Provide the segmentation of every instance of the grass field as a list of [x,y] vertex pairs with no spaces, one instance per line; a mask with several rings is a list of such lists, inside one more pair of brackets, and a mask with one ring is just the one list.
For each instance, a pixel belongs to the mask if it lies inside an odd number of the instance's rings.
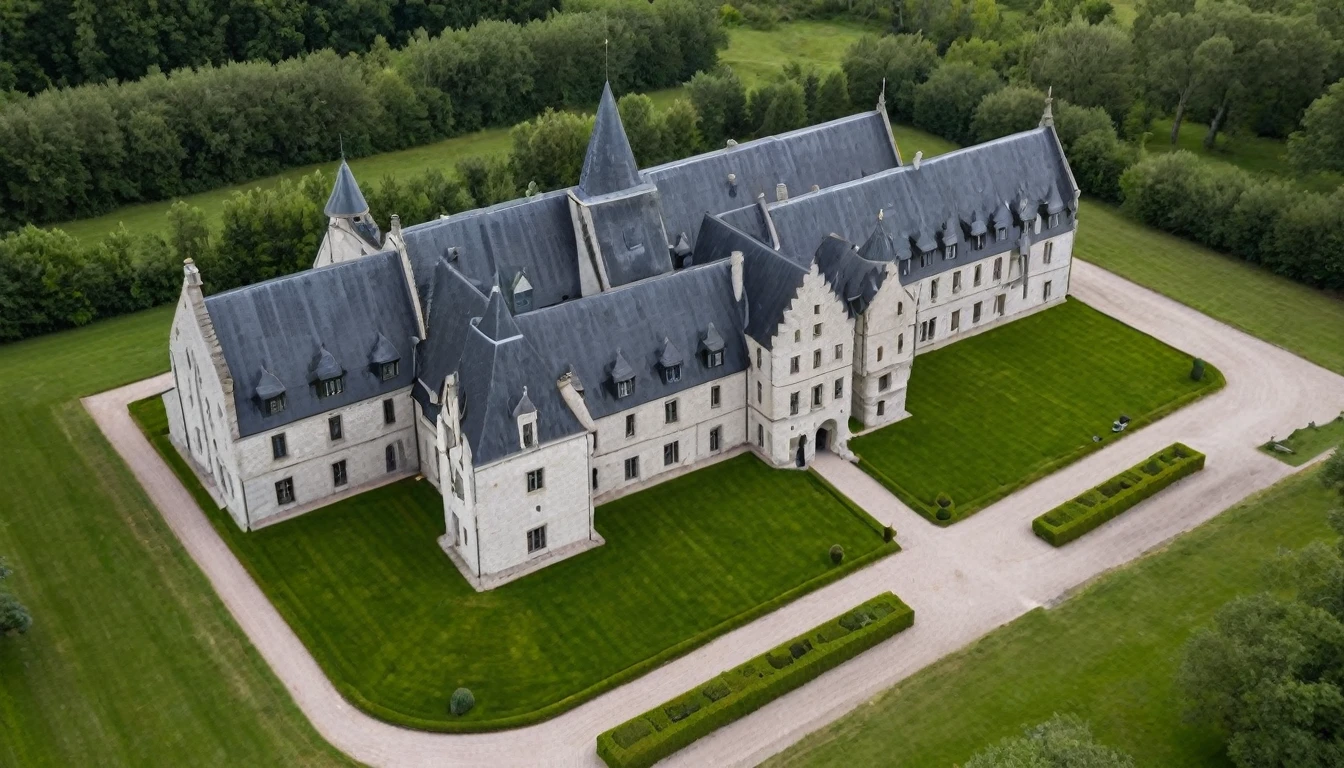
[[1344,445],[1344,412],[1332,421],[1318,425],[1311,425],[1294,430],[1288,437],[1280,438],[1277,442],[1291,449],[1295,453],[1287,454],[1272,450],[1269,442],[1259,447],[1262,451],[1292,466],[1300,466],[1331,449]]
[[1074,713],[1089,721],[1098,740],[1131,753],[1139,766],[1229,766],[1219,732],[1184,721],[1182,697],[1172,683],[1184,643],[1195,629],[1210,624],[1213,613],[1232,597],[1264,589],[1259,569],[1280,547],[1297,548],[1332,535],[1325,518],[1334,500],[1311,472],[1286,480],[1185,535],[1169,547],[1106,576],[1053,610],[1037,609],[925,669],[767,763],[769,767],[893,765],[943,768],[963,763],[975,750],[1058,713]]
[[[1221,374],[1209,366],[1203,382],[1189,379],[1192,358],[1073,299],[1066,303],[921,356],[913,369],[906,405],[910,418],[851,440],[850,448],[862,458],[861,466],[919,513],[937,524],[952,524],[1019,488],[1110,443],[1112,421],[1122,414],[1131,417],[1130,431],[1224,385]],[[939,493],[947,493],[957,506],[949,521],[936,521],[934,502]],[[1093,435],[1103,435],[1103,442],[1092,442]]]
[[1335,173],[1318,173],[1305,176],[1298,175],[1288,163],[1286,156],[1286,143],[1278,139],[1249,135],[1221,135],[1212,150],[1203,147],[1203,139],[1207,131],[1207,125],[1184,120],[1176,145],[1170,144],[1171,118],[1164,118],[1154,122],[1151,134],[1145,144],[1146,151],[1157,153],[1186,150],[1208,162],[1234,166],[1256,174],[1273,176],[1297,182],[1312,190],[1329,193],[1339,186],[1344,177]]
[[[430,484],[407,479],[279,525],[243,535],[222,512],[212,511],[215,526],[348,700],[376,716],[413,727],[441,730],[479,730],[520,725],[553,716],[587,699],[895,549],[883,544],[881,526],[837,495],[811,473],[779,472],[747,454],[598,507],[595,524],[606,545],[484,594],[475,592],[436,545],[445,528],[441,499]],[[168,442],[162,403],[157,397],[132,410],[208,510],[208,498]],[[461,685],[473,690],[477,705],[465,718],[452,718],[447,711],[448,694]],[[831,565],[827,550],[839,542],[848,556],[841,567]]]
[[16,573],[8,583],[31,610],[34,622],[28,635],[0,639],[0,766],[318,766],[351,764],[317,735],[231,617],[76,398],[163,371],[171,306],[32,341],[0,347],[0,533],[0,555],[8,558]]
[[[850,44],[873,29],[852,23],[801,21],[782,24],[768,32],[742,28],[729,29],[729,46],[720,52],[720,60],[733,68],[749,88],[779,71],[790,60],[824,69],[836,68]],[[509,128],[496,128],[458,136],[423,146],[350,160],[350,167],[363,186],[376,184],[386,175],[415,174],[431,168],[451,170],[462,158],[504,152],[510,148]],[[99,242],[123,223],[133,233],[161,232],[167,228],[166,212],[174,201],[161,201],[123,207],[102,216],[54,224],[85,243]],[[184,201],[203,210],[211,224],[219,224],[224,200],[236,192],[278,185],[282,179],[295,179],[319,169],[334,171],[337,163],[329,162],[294,168],[280,174],[185,197]],[[685,94],[682,88],[670,88],[648,94],[661,109]]]

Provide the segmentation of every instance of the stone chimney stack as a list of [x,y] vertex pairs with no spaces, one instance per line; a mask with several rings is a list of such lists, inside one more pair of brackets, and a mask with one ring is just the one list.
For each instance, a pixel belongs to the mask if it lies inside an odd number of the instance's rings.
[[184,260],[184,276],[187,284],[194,286],[202,286],[202,280],[199,269],[196,266],[193,259],[190,257]]
[[730,256],[731,270],[731,276],[734,296],[736,301],[742,301],[744,290],[744,279],[743,275],[744,261],[744,255],[742,251],[732,251]]
[[788,198],[788,193],[787,184],[781,182],[776,185],[776,201],[786,201]]
[[914,156],[912,164],[914,170],[919,171],[921,164],[923,155],[922,150],[916,152]]
[[390,224],[390,234],[399,238],[401,235],[401,222],[398,214],[392,214]]

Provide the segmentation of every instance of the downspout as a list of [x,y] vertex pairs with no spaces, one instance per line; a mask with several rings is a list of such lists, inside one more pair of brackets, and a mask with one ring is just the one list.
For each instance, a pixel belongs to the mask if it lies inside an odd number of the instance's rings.
[[[418,472],[423,475],[423,459],[419,437],[419,418],[416,412],[418,404],[412,396],[412,415],[413,437],[416,448],[416,464]],[[412,393],[419,373],[417,367],[418,359],[417,354],[419,338],[411,335],[410,340],[412,344],[412,372],[413,378],[411,386]]]
[[246,524],[246,530],[251,531],[249,506],[246,491],[246,483],[241,481],[244,511]]
[[482,579],[481,568],[480,540],[479,529],[479,508],[476,504],[477,498],[477,490],[475,486],[475,473],[473,468],[471,478],[473,505],[473,530],[475,535],[477,560],[477,574],[478,580]]

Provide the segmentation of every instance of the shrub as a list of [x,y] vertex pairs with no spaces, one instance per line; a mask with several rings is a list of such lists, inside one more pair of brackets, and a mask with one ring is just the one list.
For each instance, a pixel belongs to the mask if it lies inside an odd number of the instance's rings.
[[941,507],[935,514],[936,519],[940,521],[950,521],[952,515],[950,511]]
[[893,541],[895,536],[895,532],[893,526],[888,525],[884,526],[883,535],[883,539],[885,543],[889,543]]
[[949,509],[952,505],[952,499],[945,493],[940,493],[936,499],[937,506],[944,509]]
[[1195,358],[1193,362],[1190,378],[1195,381],[1199,381],[1203,380],[1205,372],[1205,365],[1203,360],[1199,358]]
[[[1179,480],[1203,468],[1205,461],[1205,455],[1177,442],[1163,451],[1150,457],[1136,466],[1099,485],[1094,489],[1049,511],[1035,519],[1032,524],[1033,532],[1056,548],[1076,539],[1129,509]],[[1087,496],[1092,498],[1094,503],[1086,503]],[[1101,494],[1104,498],[1096,499],[1097,494]]]
[[[914,624],[914,611],[889,592],[876,597],[853,610],[721,675],[690,692],[598,736],[597,753],[610,768],[645,768],[669,756],[698,739],[750,713]],[[694,704],[695,708],[675,720],[667,710],[674,706],[679,715]],[[826,638],[819,647],[812,646],[811,637]],[[795,660],[794,648],[802,650]]]
[[843,561],[844,555],[843,549],[840,544],[835,544],[830,548],[829,553],[830,558],[833,564],[839,564]]
[[460,687],[453,692],[450,699],[450,711],[453,715],[460,716],[464,715],[472,709],[475,703],[474,696],[470,690],[464,687]]

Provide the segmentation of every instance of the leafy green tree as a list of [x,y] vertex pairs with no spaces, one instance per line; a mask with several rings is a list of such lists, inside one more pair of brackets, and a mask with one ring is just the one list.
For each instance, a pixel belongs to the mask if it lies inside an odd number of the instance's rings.
[[87,324],[94,318],[94,309],[89,297],[81,291],[78,276],[83,260],[76,240],[61,230],[44,230],[30,225],[0,238],[0,340],[9,341],[37,335],[59,329]]
[[582,170],[584,156],[592,128],[592,118],[548,109],[535,119],[517,125],[511,132],[512,149],[511,158],[514,177],[520,183],[534,182],[543,190],[559,189],[577,184]]
[[985,97],[1003,86],[996,74],[967,63],[945,63],[932,73],[929,79],[916,88],[914,120],[916,126],[961,144],[968,144],[974,141],[972,122],[977,108]]
[[899,0],[894,5],[894,26],[898,32],[922,35],[935,43],[939,50],[945,50],[953,41],[970,36],[976,32],[978,22],[991,23],[997,19],[997,12],[993,13],[993,18],[976,19],[973,14],[978,10],[984,16],[991,14],[982,4],[979,8],[973,0]]
[[1084,107],[1103,107],[1116,124],[1124,119],[1132,101],[1132,44],[1127,34],[1115,25],[1091,25],[1081,19],[1075,19],[1065,26],[1050,28],[1042,33],[1039,50],[1029,69],[1032,82],[1039,88],[1052,88],[1057,96]]
[[972,132],[975,141],[982,142],[1034,128],[1038,125],[1044,109],[1046,94],[1031,87],[1015,85],[1010,85],[984,97],[976,109],[972,122]]
[[1219,44],[1210,42],[1213,26],[1203,14],[1185,14],[1170,13],[1153,20],[1144,37],[1139,38],[1140,64],[1146,94],[1155,104],[1173,112],[1173,125],[1170,137],[1171,144],[1175,145],[1188,107],[1200,88],[1210,81],[1211,69],[1218,57],[1206,46]]
[[960,40],[952,44],[944,56],[944,61],[949,63],[958,62],[969,63],[983,69],[990,70],[1003,73],[1006,54],[1004,47],[1000,42],[990,39],[982,39],[977,37],[966,40]]
[[487,206],[517,198],[520,188],[513,174],[512,165],[509,158],[498,156],[473,156],[460,160],[456,165],[456,170],[466,187],[467,194],[478,206]]
[[[30,614],[14,595],[0,587],[0,637],[14,631],[20,634],[26,633],[32,622]],[[3,558],[0,558],[0,582],[4,581],[12,575],[12,571]]]
[[821,82],[820,77],[815,67],[803,67],[798,61],[790,61],[782,68],[782,74],[785,79],[798,83],[803,89],[805,108],[809,121],[813,123],[820,122],[817,118],[817,101]]
[[[1344,445],[1341,445],[1325,463],[1321,471],[1321,480],[1326,486],[1335,490],[1344,497]],[[1344,528],[1340,528],[1339,523],[1344,521],[1336,520],[1336,527],[1344,536]],[[1344,616],[1344,612],[1340,612],[1340,616]]]
[[628,94],[618,99],[618,109],[625,132],[639,167],[647,167],[656,163],[664,153],[662,145],[664,134],[661,117],[656,112],[652,100],[643,94]]
[[678,99],[668,106],[662,116],[662,135],[661,146],[664,153],[654,162],[664,162],[688,157],[697,153],[704,147],[699,127],[700,118],[692,104],[684,99]]
[[818,91],[816,109],[813,118],[814,122],[823,122],[836,119],[850,113],[850,99],[847,78],[843,70],[836,70],[827,74],[823,80]]
[[1008,738],[975,754],[965,764],[965,768],[1133,768],[1134,762],[1128,755],[1101,744],[1096,743],[1086,722],[1074,715],[1056,715],[1048,721],[1026,728],[1021,736]]
[[1300,130],[1289,136],[1288,155],[1291,162],[1300,172],[1307,173],[1319,171],[1344,171],[1344,79],[1330,87],[1326,94],[1314,101],[1303,117]]
[[746,91],[738,77],[730,70],[725,68],[714,72],[699,72],[686,84],[689,97],[700,119],[700,128],[705,144],[711,148],[721,147],[728,138],[743,138],[746,131]]
[[753,116],[757,113],[758,105],[761,110],[761,121],[756,132],[760,136],[774,135],[806,126],[809,122],[803,86],[794,81],[786,80],[776,84],[765,86],[752,93],[751,110]]
[[1114,135],[1114,126],[1105,110],[1099,107],[1085,108],[1056,98],[1054,108],[1056,131],[1067,152],[1079,138],[1085,135],[1098,131],[1109,131]]
[[937,47],[929,40],[919,35],[902,34],[878,38],[867,35],[855,42],[846,53],[841,65],[847,76],[852,105],[857,109],[871,109],[883,87],[885,81],[887,110],[893,121],[910,123],[913,119],[916,87],[927,80],[939,62]]
[[1084,135],[1074,142],[1068,151],[1068,158],[1079,188],[1086,193],[1109,202],[1120,202],[1122,198],[1121,179],[1127,168],[1137,160],[1137,150],[1119,140],[1112,128],[1097,130]]

